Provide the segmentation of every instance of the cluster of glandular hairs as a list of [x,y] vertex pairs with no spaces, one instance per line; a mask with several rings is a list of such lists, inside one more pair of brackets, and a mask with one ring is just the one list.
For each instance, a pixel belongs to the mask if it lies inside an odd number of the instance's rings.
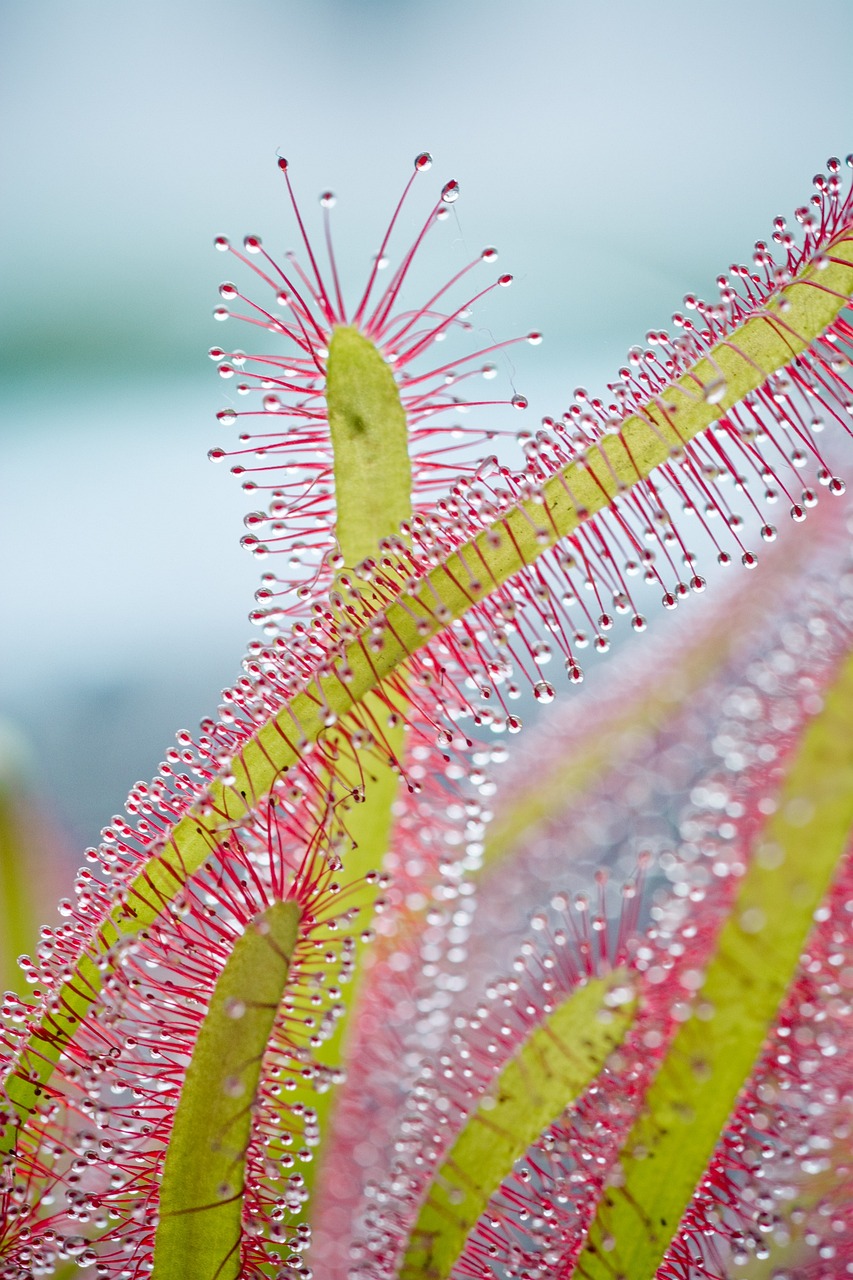
[[[847,541],[833,551],[825,546],[807,571],[801,600],[787,602],[774,632],[766,632],[761,655],[753,653],[740,680],[720,699],[720,715],[705,722],[716,761],[704,779],[695,779],[679,821],[680,846],[666,855],[667,879],[674,882],[675,899],[668,908],[664,894],[652,898],[652,915],[659,930],[674,905],[685,924],[686,964],[701,969],[704,952],[701,936],[690,937],[691,922],[706,929],[709,917],[723,918],[734,885],[729,875],[754,854],[754,833],[772,807],[778,766],[796,738],[804,717],[814,713],[822,686],[850,640],[853,596]],[[849,992],[837,980],[851,960],[849,933],[849,874],[840,881],[817,919],[830,921],[809,946],[798,981],[780,1014],[775,1038],[812,1047],[817,1036],[826,1052],[823,1075],[826,1108],[807,1104],[788,1112],[783,1105],[786,1082],[779,1083],[778,1110],[763,1113],[755,1100],[770,1103],[765,1064],[772,1064],[772,1045],[751,1085],[747,1098],[724,1139],[717,1159],[685,1220],[685,1234],[665,1260],[660,1275],[676,1277],[729,1274],[724,1268],[714,1270],[713,1249],[730,1258],[743,1252],[742,1238],[765,1234],[763,1187],[795,1188],[799,1180],[821,1171],[809,1153],[823,1148],[832,1115],[849,1126],[850,1080]],[[763,1132],[759,1173],[739,1150],[751,1110],[758,1117],[751,1136]],[[803,1056],[795,1050],[785,1064],[789,1080],[806,1080],[813,1073],[820,1049]],[[813,977],[823,978],[823,999],[810,1004],[801,997]],[[560,1248],[567,1269],[578,1237],[568,1234]],[[575,1138],[569,1169],[583,1169],[577,1155],[584,1150]],[[520,1240],[526,1239],[524,1222],[515,1215]],[[825,1245],[831,1247],[831,1225],[827,1223]],[[832,963],[814,960],[832,951]],[[711,1252],[700,1262],[702,1241]],[[666,981],[678,976],[678,959]],[[791,1017],[800,1023],[792,1034]],[[847,934],[840,925],[848,916]]]
[[[308,685],[315,673],[337,663],[347,679],[341,656],[348,642],[360,641],[367,661],[390,637],[385,611],[395,600],[418,589],[431,569],[452,577],[448,558],[457,552],[455,587],[470,590],[471,610],[413,658],[406,697],[421,718],[434,722],[471,718],[497,732],[518,730],[521,720],[507,705],[528,681],[541,702],[551,701],[559,682],[543,678],[542,667],[558,656],[572,684],[583,680],[583,650],[606,651],[616,618],[625,614],[636,631],[647,626],[638,578],[670,609],[705,585],[699,569],[709,553],[725,565],[737,558],[753,568],[758,556],[745,539],[775,540],[776,530],[759,508],[781,502],[796,523],[805,519],[823,486],[831,495],[844,492],[817,443],[825,426],[849,435],[853,396],[847,379],[853,330],[844,311],[810,346],[641,482],[621,490],[609,505],[482,600],[490,565],[465,543],[489,527],[496,545],[514,540],[507,517],[520,503],[541,496],[544,485],[572,463],[595,461],[609,469],[604,446],[631,417],[645,417],[654,432],[655,414],[678,430],[663,401],[668,389],[722,342],[737,350],[739,329],[767,313],[790,281],[806,279],[805,287],[821,290],[819,269],[851,235],[853,204],[833,158],[808,207],[797,212],[804,236],[798,248],[779,219],[774,234],[782,262],[760,241],[751,267],[735,266],[721,282],[720,303],[712,306],[688,297],[686,309],[698,317],[676,314],[677,335],[651,333],[647,350],[634,350],[605,402],[578,390],[575,405],[559,420],[548,418],[535,436],[521,437],[528,460],[519,472],[489,456],[478,467],[459,467],[452,449],[442,465],[438,439],[431,435],[429,470],[446,487],[448,465],[456,477],[446,496],[436,499],[434,486],[422,491],[403,540],[387,539],[378,557],[339,576],[329,606],[313,600],[310,621],[300,616],[285,634],[277,634],[278,605],[257,615],[270,634],[269,644],[252,646],[247,669],[250,690],[236,694],[245,718],[258,703],[271,710]],[[332,546],[329,433],[322,395],[322,343],[341,316],[362,327],[398,369],[404,402],[409,400],[402,354],[387,345],[385,328],[413,252],[409,251],[374,313],[363,300],[351,315],[342,311],[335,286],[325,287],[306,237],[310,268],[295,293],[298,319],[281,331],[305,350],[305,369],[313,369],[312,394],[296,392],[288,415],[311,403],[311,443],[321,454],[275,500],[277,517],[288,521],[280,536],[305,541],[295,514],[302,511],[316,541],[309,576],[284,607],[300,615],[340,565]],[[292,463],[295,456],[280,432],[269,441],[265,464],[277,469],[276,450]],[[713,405],[725,398],[725,383],[696,383],[695,397]],[[266,312],[255,318],[266,330],[284,323]],[[784,308],[773,312],[773,330],[786,327]],[[426,463],[414,459],[415,486],[424,478]],[[426,337],[445,330],[449,317],[440,317]],[[436,598],[435,621],[452,622]],[[552,539],[547,527],[540,531],[545,545]]]
[[326,1133],[311,1217],[312,1237],[310,1259],[316,1275],[332,1279],[347,1274],[352,1228],[371,1186],[387,1173],[396,1119],[428,1056],[437,1050],[446,1036],[451,1008],[467,987],[471,957],[466,944],[475,900],[472,873],[479,863],[492,783],[484,771],[482,753],[474,753],[473,766],[462,778],[460,765],[447,766],[435,747],[422,742],[409,750],[405,769],[417,779],[420,791],[398,807],[386,868],[392,880],[386,893],[388,908],[375,922],[375,939],[360,979],[356,1014],[348,1034],[346,1078],[341,1083]]
[[[470,631],[478,625],[509,647],[515,668],[537,686],[544,701],[552,696],[550,682],[537,680],[537,669],[556,650],[573,682],[582,677],[581,651],[589,646],[604,652],[615,615],[627,614],[638,631],[646,626],[640,599],[629,581],[638,575],[659,591],[666,608],[705,586],[698,569],[711,551],[723,565],[738,556],[748,568],[758,562],[755,552],[744,540],[746,523],[735,503],[754,513],[764,542],[773,542],[777,531],[760,509],[780,503],[795,522],[804,521],[822,486],[833,495],[845,491],[822,455],[818,438],[826,426],[850,434],[853,396],[849,383],[853,330],[848,315],[842,312],[821,338],[693,441],[648,479],[635,486],[473,611]],[[752,267],[734,265],[720,281],[720,302],[711,306],[689,295],[684,304],[698,319],[677,312],[672,321],[680,333],[650,332],[647,349],[633,349],[606,402],[578,389],[572,409],[524,441],[528,465],[516,474],[496,460],[473,480],[463,477],[428,528],[426,540],[449,547],[459,546],[522,499],[534,496],[563,466],[588,456],[633,414],[653,413],[670,387],[721,341],[737,347],[737,329],[763,313],[779,291],[811,266],[832,260],[834,247],[853,236],[853,198],[841,186],[839,161],[832,159],[827,176],[818,175],[810,207],[796,211],[805,236],[797,248],[782,219],[776,219],[773,240],[783,248],[784,262],[777,263],[765,242],[757,243]],[[697,388],[695,394],[715,404],[725,396],[723,379]],[[488,570],[471,560],[470,575],[483,579]],[[547,645],[541,641],[543,627],[552,634]],[[810,286],[821,289],[819,273]]]
[[[648,859],[646,902],[629,882],[617,925],[606,903],[602,873],[592,896],[557,892],[520,949],[512,975],[489,983],[472,1015],[455,1015],[442,1047],[422,1073],[403,1112],[393,1144],[394,1161],[387,1178],[367,1188],[362,1231],[351,1242],[350,1273],[372,1279],[396,1277],[417,1212],[461,1127],[507,1059],[538,1020],[587,976],[627,963],[642,991],[642,1005],[631,1030],[596,1082],[540,1139],[497,1190],[452,1272],[457,1277],[568,1277],[621,1149],[668,1044],[694,1002],[698,983],[774,801],[785,763],[853,636],[853,580],[847,536],[835,537],[809,559],[783,611],[765,631],[761,651],[753,650],[725,694],[715,682],[719,714],[703,731],[712,748],[705,775],[685,779],[687,801],[676,820],[680,839],[657,862]],[[832,1260],[827,1277],[851,1261],[838,1215],[851,1176],[842,1151],[850,1133],[851,1005],[850,872],[847,868],[818,914],[818,923],[766,1049],[659,1273],[668,1280],[721,1276],[737,1264],[796,1227],[782,1221],[793,1197],[808,1210],[810,1195],[826,1208],[821,1232],[810,1222],[808,1249]],[[485,924],[475,915],[468,942],[473,954],[496,927],[494,912]],[[583,834],[564,850],[567,883],[576,880],[571,861],[583,857]],[[503,900],[510,934],[516,914],[511,876]],[[619,790],[611,773],[601,816]],[[529,847],[519,856],[520,877],[536,851]],[[550,866],[552,886],[562,877]]]
[[[767,617],[789,616],[802,601],[804,585],[846,537],[843,503],[817,511],[806,528],[782,538],[717,611],[706,597],[699,615],[683,613],[651,651],[629,646],[610,661],[606,689],[582,688],[562,715],[547,716],[509,763],[505,741],[481,741],[472,752],[468,783],[474,794],[449,811],[437,779],[409,802],[397,824],[390,865],[397,903],[419,906],[424,861],[415,851],[423,839],[446,841],[441,821],[449,819],[458,844],[464,831],[465,859],[450,866],[453,877],[426,916],[390,910],[377,921],[377,940],[360,988],[358,1017],[352,1027],[347,1075],[338,1092],[313,1213],[312,1260],[319,1273],[332,1278],[348,1274],[352,1238],[378,1187],[389,1179],[400,1118],[424,1062],[447,1050],[447,1029],[480,998],[502,970],[508,952],[522,947],[532,914],[558,890],[569,899],[589,888],[598,869],[607,868],[612,882],[628,881],[638,859],[653,855],[649,888],[622,913],[623,941],[636,922],[629,912],[640,909],[643,923],[660,910],[656,890],[682,881],[678,842],[715,839],[728,801],[729,770],[718,755],[730,735],[724,712],[741,673],[767,652]],[[504,831],[527,796],[534,802],[534,817],[522,835]],[[593,973],[603,957],[579,942],[577,957]],[[624,947],[605,934],[610,956]],[[435,765],[434,753],[424,744],[417,748]],[[492,767],[501,764],[499,788]],[[550,794],[537,818],[535,806]],[[587,710],[594,697],[594,719]]]
[[[103,989],[72,1041],[18,1147],[14,1189],[4,1186],[7,1240],[0,1239],[0,1264],[19,1280],[20,1270],[72,1258],[106,1277],[142,1277],[150,1262],[163,1161],[190,1055],[218,976],[244,928],[273,901],[296,900],[303,912],[299,946],[264,1067],[248,1157],[242,1262],[245,1276],[260,1275],[262,1265],[282,1266],[292,1278],[309,1274],[299,1257],[311,1238],[301,1212],[306,1196],[303,1174],[317,1139],[311,1099],[344,1078],[339,1059],[320,1052],[341,1011],[340,986],[353,973],[358,939],[365,939],[375,910],[378,931],[377,960],[399,972],[409,930],[426,918],[428,953],[415,954],[410,978],[440,1017],[443,983],[461,987],[461,955],[452,949],[471,888],[458,883],[475,858],[479,804],[467,780],[470,764],[435,747],[432,725],[410,731],[404,764],[409,783],[396,807],[390,872],[353,879],[348,816],[370,786],[374,762],[389,758],[380,727],[341,723],[338,739],[322,742],[278,783],[271,798],[227,833],[210,834],[210,858],[144,932],[121,940],[102,961]],[[98,868],[79,871],[76,899],[61,904],[67,922],[43,932],[38,958],[22,962],[34,990],[34,1005],[8,997],[0,1037],[12,1074],[27,1036],[49,1013],[62,986],[128,885],[137,876],[144,857],[123,819],[115,818],[99,851],[89,851]],[[149,788],[139,784],[131,799],[144,837],[160,831]]]
[[752,1077],[725,1132],[660,1271],[661,1280],[715,1279],[732,1266],[748,1268],[753,1259],[773,1261],[777,1280],[795,1276],[836,1280],[853,1269],[853,1234],[848,1216],[853,1185],[851,1069],[853,1062],[853,958],[850,923],[853,906],[853,850],[851,846],[829,896],[818,912],[815,927],[802,956],[800,971],[784,1003]]
[[250,1277],[301,1253],[307,1242],[307,1230],[293,1224],[305,1197],[302,1170],[319,1138],[312,1108],[288,1100],[299,1087],[322,1093],[339,1078],[336,1069],[318,1064],[314,1051],[328,1038],[342,1009],[341,988],[351,976],[360,912],[359,883],[340,884],[339,872],[346,843],[345,819],[331,811],[311,813],[305,797],[282,794],[261,808],[244,830],[212,843],[210,860],[150,927],[116,945],[105,969],[102,995],[87,1014],[48,1090],[49,1098],[18,1148],[18,1178],[33,1170],[30,1189],[45,1204],[40,1170],[51,1153],[54,1202],[30,1228],[41,1251],[95,1266],[95,1275],[130,1278],[149,1274],[163,1163],[193,1047],[219,977],[240,935],[275,901],[294,901],[302,909],[298,939],[263,1064],[259,1094],[252,1100],[252,1132],[246,1157],[241,1274]]
[[[414,312],[398,312],[398,295],[423,236],[458,190],[450,183],[379,300],[372,301],[375,272],[354,311],[343,308],[333,256],[326,286],[306,237],[309,267],[280,273],[253,237],[245,260],[287,298],[246,318],[290,343],[289,356],[220,358],[230,368],[255,368],[246,382],[275,397],[261,412],[278,429],[270,438],[245,441],[262,469],[301,466],[289,443],[316,453],[296,473],[271,475],[271,504],[263,547],[283,549],[292,561],[282,579],[298,585],[294,598],[260,602],[269,637],[250,646],[244,673],[196,739],[182,731],[153,784],[134,787],[127,806],[131,821],[116,816],[78,879],[76,903],[65,903],[66,924],[44,932],[39,962],[25,966],[37,988],[35,1006],[11,1005],[0,1043],[14,1073],[22,1041],[50,1013],[56,995],[148,859],[168,852],[170,827],[192,807],[214,831],[231,825],[230,814],[211,809],[205,787],[217,774],[227,779],[233,758],[262,725],[332,669],[346,683],[345,647],[356,641],[367,664],[389,636],[385,609],[439,570],[479,531],[491,526],[494,542],[513,541],[507,514],[573,460],[592,456],[629,416],[652,412],[671,384],[723,338],[736,346],[739,326],[762,314],[789,280],[833,257],[833,246],[850,238],[853,210],[833,160],[800,221],[805,237],[798,249],[780,224],[774,233],[784,259],[776,266],[765,244],[758,246],[753,268],[734,268],[715,308],[687,301],[701,321],[676,316],[679,336],[650,335],[648,350],[633,352],[607,404],[578,393],[572,410],[523,441],[528,461],[518,472],[492,458],[461,466],[455,449],[472,438],[453,429],[447,452],[434,452],[432,414],[447,406],[461,363],[417,375],[411,363],[461,320],[463,308],[436,314],[444,289]],[[844,377],[853,330],[842,312],[822,337],[647,479],[631,489],[454,623],[436,600],[437,637],[382,688],[389,719],[404,713],[414,728],[406,761],[397,760],[375,711],[356,709],[329,742],[301,750],[302,730],[294,715],[292,737],[303,758],[284,783],[293,875],[321,829],[329,858],[346,849],[344,805],[364,787],[372,751],[401,768],[415,796],[433,769],[429,748],[449,757],[449,775],[479,774],[454,754],[467,743],[454,726],[467,717],[496,732],[521,727],[507,705],[527,679],[540,702],[552,701],[555,688],[540,671],[558,653],[573,684],[582,679],[579,655],[586,646],[603,652],[616,616],[625,614],[640,631],[646,622],[630,581],[639,576],[671,606],[702,586],[696,539],[708,539],[720,559],[756,564],[727,489],[749,508],[783,499],[797,523],[808,513],[822,484],[832,494],[844,489],[818,450],[817,435],[824,426],[848,429],[853,397]],[[330,330],[343,322],[360,327],[395,367],[415,437],[416,512],[401,541],[389,539],[376,558],[339,576],[328,604],[307,606],[339,568],[332,531],[333,499],[322,364]],[[24,1191],[3,1189],[10,1208],[22,1199],[3,1262],[47,1246],[49,1225],[33,1247],[24,1238],[37,1186],[49,1190],[55,1162],[76,1198],[82,1133],[91,1134],[96,1044],[120,1045],[100,1006],[87,1019],[85,1035],[68,1050],[57,1088],[32,1126],[18,1176]],[[447,894],[441,937],[420,940],[408,953],[410,966],[440,964],[469,929],[466,905],[450,911],[453,895],[465,896],[453,869],[436,877],[434,898]],[[110,1010],[154,1011],[121,973],[109,980]],[[239,901],[225,871],[217,882],[202,879],[229,921]],[[142,1248],[145,1228],[136,1217],[125,1227],[120,1207],[116,1250]],[[143,984],[145,938],[118,944],[117,952]],[[425,1008],[430,1027],[438,1034],[455,990],[450,984]],[[488,582],[488,566],[464,555],[458,561],[471,584]],[[92,1178],[122,1178],[96,1150]],[[717,404],[726,390],[713,382],[697,388],[696,396]],[[238,847],[251,851],[263,844],[262,832],[246,830]],[[98,1212],[86,1201],[63,1204],[57,1215]],[[381,960],[388,974],[407,957],[404,947]],[[82,1249],[78,1239],[51,1246],[58,1257]],[[130,1203],[130,1184],[121,1183],[110,1204]],[[236,844],[220,865],[239,865]],[[164,920],[181,921],[163,897]],[[774,529],[761,518],[761,537],[772,541]],[[293,615],[293,626],[279,634],[278,622]],[[194,888],[184,894],[193,921]],[[807,488],[792,481],[805,468]],[[413,839],[415,865],[424,841]],[[136,1165],[132,1178],[147,1187]],[[136,1133],[143,1147],[153,1136]]]
[[[50,1171],[50,1166],[63,1154],[70,1165],[71,1158],[60,1134],[53,1134],[48,1141],[40,1125],[31,1135],[29,1156],[25,1165],[16,1170],[0,1168],[0,1280],[20,1280],[24,1277],[52,1274],[56,1251],[57,1233],[48,1217],[58,1196],[62,1198],[61,1175]],[[87,1246],[83,1236],[69,1237],[70,1247],[78,1253]]]
[[[540,342],[538,332],[437,361],[432,348],[458,330],[470,330],[470,307],[488,293],[512,282],[505,273],[470,297],[460,300],[456,286],[481,263],[493,264],[498,252],[489,246],[416,309],[405,309],[403,300],[412,266],[434,224],[447,218],[460,190],[457,182],[449,181],[383,289],[379,283],[392,233],[416,176],[431,167],[431,157],[422,152],[385,233],[364,290],[353,306],[344,301],[329,223],[334,197],[328,191],[321,196],[328,266],[321,268],[292,191],[286,160],[279,160],[308,261],[304,267],[292,251],[283,266],[267,252],[258,236],[245,236],[243,254],[221,236],[214,243],[251,269],[272,293],[265,304],[251,300],[229,281],[219,288],[223,300],[248,308],[243,314],[222,305],[214,314],[221,320],[233,317],[275,337],[277,353],[210,350],[223,378],[240,377],[237,394],[248,397],[250,407],[223,409],[217,416],[222,425],[242,428],[238,449],[213,448],[211,459],[235,458],[232,471],[243,478],[244,491],[265,497],[268,508],[248,514],[243,545],[260,558],[277,554],[276,573],[266,573],[257,597],[256,623],[273,623],[309,614],[312,601],[326,596],[341,562],[336,555],[333,463],[326,398],[326,362],[333,329],[352,325],[374,344],[393,369],[408,422],[415,510],[429,511],[461,475],[474,474],[484,447],[500,432],[459,424],[458,415],[477,405],[495,406],[497,402],[457,394],[473,376],[495,376],[494,355],[517,341]],[[526,408],[525,398],[515,394],[510,404]]]
[[[763,662],[768,642],[768,619],[795,617],[809,582],[823,582],[823,563],[832,562],[848,539],[849,500],[817,510],[807,526],[780,537],[751,575],[735,579],[723,602],[706,595],[697,611],[683,611],[655,640],[626,645],[608,664],[605,678],[584,685],[561,714],[546,715],[501,771],[499,789],[492,803],[495,815],[484,836],[484,869],[477,882],[475,930],[470,948],[468,992],[478,993],[498,969],[508,943],[521,943],[529,918],[557,887],[571,894],[586,891],[598,869],[605,868],[617,883],[627,878],[640,852],[653,853],[652,887],[678,873],[677,846],[717,823],[727,804],[728,769],[739,764],[736,752],[729,754],[728,707],[742,714],[737,687],[751,664]],[[523,830],[514,820],[529,794],[531,803]],[[720,785],[712,784],[712,774],[720,771]]]
[[[671,607],[704,584],[695,569],[697,539],[708,536],[724,562],[737,549],[750,567],[758,558],[741,544],[742,516],[733,509],[727,487],[750,507],[756,499],[750,475],[758,474],[765,501],[777,500],[804,464],[816,472],[816,489],[807,488],[790,507],[797,522],[809,511],[822,484],[833,494],[844,489],[820,456],[815,437],[824,426],[848,430],[853,394],[843,376],[851,351],[851,327],[843,312],[820,339],[738,408],[729,412],[667,464],[477,605],[412,658],[406,678],[386,682],[390,716],[402,698],[414,722],[434,726],[440,745],[466,746],[452,725],[467,718],[496,732],[520,729],[521,719],[507,707],[527,680],[542,703],[552,700],[559,682],[543,678],[542,668],[558,655],[572,684],[584,678],[579,656],[587,648],[605,652],[616,617],[626,615],[638,631],[646,624],[628,582],[639,576]],[[786,256],[782,266],[772,266],[766,244],[757,248],[755,269],[735,268],[718,307],[695,306],[704,327],[686,327],[676,341],[656,333],[656,347],[634,353],[608,404],[582,396],[571,411],[526,441],[528,464],[519,473],[489,457],[470,474],[459,472],[452,444],[447,463],[458,477],[447,497],[414,515],[409,546],[391,539],[378,558],[339,576],[336,584],[348,594],[312,605],[310,621],[299,615],[288,630],[250,644],[241,679],[224,694],[217,718],[204,721],[198,738],[183,730],[152,784],[134,787],[127,805],[133,825],[120,816],[105,831],[105,848],[88,856],[107,859],[121,880],[167,841],[169,831],[261,726],[331,668],[346,682],[345,646],[357,639],[365,662],[382,648],[388,629],[384,611],[479,530],[495,520],[495,537],[510,536],[501,519],[519,499],[535,496],[560,467],[619,430],[620,421],[649,404],[717,340],[763,311],[778,289],[851,235],[853,204],[841,188],[838,163],[832,160],[802,221],[806,237],[798,250],[780,228],[774,233]],[[334,323],[336,288],[315,286],[315,322],[305,319],[313,293],[306,284],[296,313],[319,351],[318,328]],[[316,476],[297,478],[294,503],[308,502],[316,535],[327,549],[333,544],[331,493],[310,507]],[[364,739],[382,743],[383,726],[356,711],[352,743],[356,756]],[[383,297],[392,309],[414,249],[409,251]],[[488,565],[468,564],[469,580],[488,581]],[[428,462],[430,474],[445,476],[439,451]],[[366,325],[367,303],[347,318]],[[324,415],[319,369],[315,412]],[[435,620],[451,622],[437,601]],[[416,316],[432,316],[434,300]],[[295,610],[303,615],[310,589]],[[299,722],[293,722],[294,741],[302,736]],[[772,528],[764,523],[761,536],[773,538]]]

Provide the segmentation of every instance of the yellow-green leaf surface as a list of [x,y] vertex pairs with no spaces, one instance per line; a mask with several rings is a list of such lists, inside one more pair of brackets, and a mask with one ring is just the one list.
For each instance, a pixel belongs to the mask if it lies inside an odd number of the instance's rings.
[[439,1169],[417,1219],[400,1272],[402,1280],[446,1280],[470,1233],[491,1197],[512,1170],[514,1164],[597,1076],[611,1051],[621,1042],[636,1012],[636,1000],[626,987],[627,973],[618,970],[605,978],[593,979],[562,1002],[530,1035],[506,1064],[494,1084],[465,1125]]
[[155,1239],[153,1280],[239,1280],[241,1269],[242,1214],[246,1156],[263,1057],[286,985],[299,930],[300,908],[296,902],[277,902],[253,920],[237,940],[217,982],[207,1013],[199,1030],[173,1124],[160,1187],[159,1218]]
[[853,824],[853,656],[846,661],[819,714],[809,724],[788,769],[776,811],[767,824],[738,893],[734,909],[723,928],[698,998],[702,1015],[694,1014],[679,1030],[647,1095],[644,1112],[630,1133],[623,1152],[618,1187],[606,1192],[575,1273],[586,1280],[651,1280],[700,1181],[741,1090],[749,1078],[782,999],[793,980],[817,908],[850,841]]
[[[100,988],[101,976],[97,961],[121,935],[135,932],[151,921],[209,855],[211,829],[222,830],[243,817],[297,758],[300,741],[314,742],[326,734],[329,711],[341,718],[457,617],[568,534],[659,465],[807,347],[831,323],[853,291],[853,243],[838,242],[820,275],[820,289],[807,282],[817,271],[811,266],[758,316],[745,323],[655,400],[626,420],[619,435],[609,436],[545,482],[538,496],[524,500],[430,571],[426,578],[385,609],[384,643],[367,658],[364,648],[371,626],[344,646],[339,669],[351,670],[353,679],[343,680],[336,669],[319,674],[240,749],[228,770],[234,781],[214,780],[202,801],[172,827],[164,854],[152,857],[78,966],[77,975],[62,988],[59,1013],[46,1015],[32,1038],[20,1071],[7,1082],[7,1094],[17,1115],[23,1119],[34,1104],[37,1091],[50,1076],[59,1055]],[[9,1124],[0,1138],[0,1152],[14,1144],[16,1126]],[[718,394],[721,375],[725,383],[725,394]]]
[[398,533],[401,524],[411,518],[411,468],[406,417],[392,371],[373,344],[353,327],[339,327],[333,331],[327,365],[327,401],[330,432],[333,446],[336,512],[336,536],[345,564],[352,566],[376,554],[381,539]]

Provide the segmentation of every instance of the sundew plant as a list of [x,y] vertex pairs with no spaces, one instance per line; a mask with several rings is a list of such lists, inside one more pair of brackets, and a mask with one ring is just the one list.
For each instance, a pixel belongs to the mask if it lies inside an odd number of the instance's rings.
[[[712,303],[689,295],[668,329],[648,333],[600,398],[578,389],[568,410],[504,439],[480,390],[510,343],[476,344],[468,316],[484,294],[507,285],[491,249],[413,302],[411,264],[440,257],[435,234],[460,190],[449,181],[406,233],[432,162],[420,154],[360,292],[348,297],[335,259],[328,192],[318,239],[309,237],[284,159],[278,162],[301,248],[280,256],[255,237],[215,241],[230,266],[217,312],[229,341],[210,352],[229,391],[213,460],[227,460],[251,498],[244,543],[264,565],[243,672],[197,735],[181,730],[153,782],[135,785],[30,958],[21,957],[25,994],[6,994],[0,1026],[0,1278],[92,1273],[105,1279],[538,1280],[852,1275],[853,893],[853,563],[843,477],[853,419],[853,198],[840,161],[830,159],[791,226],[779,217],[748,263],[730,266]],[[521,731],[533,702],[556,704]]]

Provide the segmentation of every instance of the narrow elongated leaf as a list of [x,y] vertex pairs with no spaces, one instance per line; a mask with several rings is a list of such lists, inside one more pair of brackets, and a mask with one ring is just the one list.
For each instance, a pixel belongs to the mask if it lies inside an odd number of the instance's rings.
[[790,765],[778,806],[764,833],[762,845],[743,880],[732,915],[725,924],[699,994],[699,1008],[681,1027],[646,1097],[643,1113],[631,1132],[620,1159],[621,1171],[603,1200],[575,1273],[584,1278],[651,1280],[675,1232],[741,1090],[748,1079],[783,996],[790,985],[817,908],[850,841],[853,824],[853,736],[850,732],[850,709],[853,704],[853,658],[848,658]]
[[218,980],[208,1012],[200,1029],[176,1113],[163,1173],[153,1267],[153,1280],[185,1280],[190,1275],[221,1280],[238,1280],[241,1273],[241,1222],[243,1210],[244,1166],[251,1128],[252,1106],[259,1081],[264,1053],[287,983],[289,966],[298,935],[300,910],[296,902],[277,902],[254,921],[238,939]]
[[[494,1085],[465,1125],[439,1170],[417,1220],[399,1274],[405,1279],[446,1280],[469,1232],[495,1191],[517,1160],[548,1125],[564,1111],[600,1071],[607,1056],[622,1039],[635,1011],[636,1003],[624,986],[628,975],[619,971],[605,978],[592,980],[559,1005],[531,1035],[504,1067]],[[612,998],[621,986],[623,999],[615,1002]]]
[[[803,254],[792,281],[783,276],[758,309],[722,331],[687,368],[684,361],[644,404],[635,401],[612,429],[535,482],[526,476],[516,495],[469,536],[413,544],[407,576],[385,576],[347,609],[345,626],[332,625],[301,678],[301,688],[288,693],[264,723],[237,747],[226,772],[211,781],[199,799],[164,832],[140,870],[130,870],[121,900],[85,947],[72,974],[43,1011],[34,1010],[31,1033],[20,1049],[6,1084],[9,1112],[0,1141],[0,1150],[14,1146],[16,1128],[35,1104],[62,1051],[99,990],[110,950],[120,938],[149,924],[209,855],[212,833],[229,829],[258,804],[287,769],[373,691],[389,688],[407,663],[437,637],[453,636],[452,624],[470,614],[476,627],[480,612],[501,588],[604,511],[616,505],[655,470],[677,461],[689,444],[755,392],[761,392],[780,371],[823,400],[839,418],[847,407],[830,352],[838,334],[816,354],[810,350],[837,318],[853,291],[853,249],[844,205],[833,210],[819,252]],[[784,398],[787,393],[775,386],[765,394]],[[401,552],[390,566],[395,572],[405,560]],[[741,448],[749,456],[753,441],[741,440]]]

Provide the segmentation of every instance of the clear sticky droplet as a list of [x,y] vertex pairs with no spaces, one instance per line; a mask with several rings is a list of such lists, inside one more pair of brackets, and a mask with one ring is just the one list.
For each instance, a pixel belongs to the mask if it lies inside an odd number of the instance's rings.
[[712,405],[720,403],[724,398],[726,393],[727,387],[726,381],[721,378],[712,381],[703,387],[702,397],[705,402]]
[[431,154],[425,151],[416,155],[414,162],[415,171],[422,172],[428,171],[431,167],[433,162]]
[[442,189],[441,196],[442,202],[446,204],[452,204],[459,198],[460,190],[459,184],[454,178],[446,183]]
[[319,202],[322,208],[329,209],[335,206],[336,202],[336,195],[331,191],[324,191],[319,198]]
[[522,720],[516,715],[512,714],[506,717],[506,726],[509,733],[517,733],[521,731],[522,727]]
[[555,691],[553,686],[547,681],[539,681],[534,684],[533,689],[534,697],[541,703],[546,704],[552,702],[555,696]]
[[220,251],[228,251],[230,248],[230,242],[227,237],[221,235],[214,238],[214,247]]
[[256,235],[248,235],[244,237],[243,243],[245,251],[251,254],[256,254],[261,251],[262,243],[261,238]]

